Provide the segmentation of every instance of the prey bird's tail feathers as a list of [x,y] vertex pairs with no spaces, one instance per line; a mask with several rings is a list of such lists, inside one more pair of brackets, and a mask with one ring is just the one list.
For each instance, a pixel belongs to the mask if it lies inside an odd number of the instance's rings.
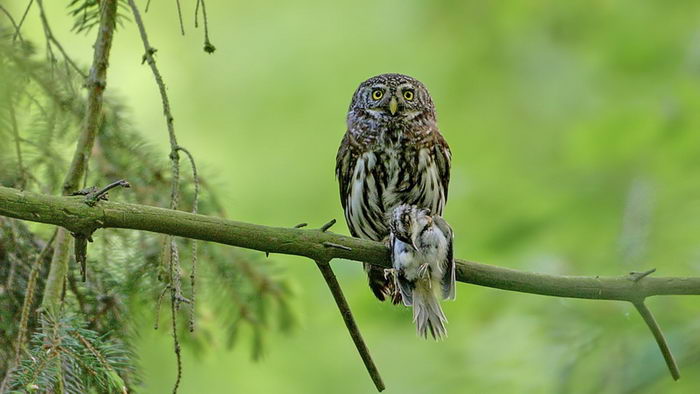
[[429,331],[434,339],[439,340],[447,337],[447,331],[445,327],[447,320],[441,308],[439,299],[430,287],[425,285],[425,283],[422,283],[414,289],[412,294],[413,298],[413,320],[416,325],[417,334],[426,339]]
[[403,305],[408,306],[413,306],[413,292],[415,287],[413,283],[406,278],[403,272],[399,271],[396,276],[397,287],[398,287],[401,297],[402,302],[403,300]]

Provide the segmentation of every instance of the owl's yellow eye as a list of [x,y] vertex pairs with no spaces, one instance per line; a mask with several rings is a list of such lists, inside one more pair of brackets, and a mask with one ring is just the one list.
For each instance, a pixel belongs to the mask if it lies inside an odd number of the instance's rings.
[[376,89],[372,91],[372,98],[375,100],[380,100],[383,96],[384,92],[380,89]]
[[405,100],[410,101],[412,101],[414,98],[414,92],[410,90],[407,90],[403,92],[403,96]]

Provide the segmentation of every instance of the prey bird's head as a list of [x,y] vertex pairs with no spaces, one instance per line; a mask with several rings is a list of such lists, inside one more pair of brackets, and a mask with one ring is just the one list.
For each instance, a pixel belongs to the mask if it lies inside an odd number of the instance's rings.
[[368,79],[360,84],[353,97],[349,110],[349,116],[360,111],[379,121],[393,121],[411,120],[420,115],[431,120],[435,120],[435,109],[430,95],[426,87],[419,81],[409,76],[401,74],[383,74]]
[[433,225],[433,221],[430,209],[418,208],[413,205],[404,204],[398,206],[393,210],[389,225],[391,231],[397,239],[412,246],[414,250],[418,250],[418,240],[423,233]]

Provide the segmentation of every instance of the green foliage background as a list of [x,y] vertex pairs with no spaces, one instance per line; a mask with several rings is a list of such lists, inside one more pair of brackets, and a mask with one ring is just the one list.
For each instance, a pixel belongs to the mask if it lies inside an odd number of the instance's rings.
[[[344,115],[355,86],[370,75],[397,71],[417,77],[429,87],[438,108],[439,124],[453,151],[453,175],[446,217],[455,230],[457,257],[522,269],[559,274],[614,275],[656,267],[659,275],[700,275],[700,19],[700,3],[692,1],[657,2],[619,1],[356,1],[235,2],[208,0],[211,38],[218,51],[210,57],[201,51],[202,32],[193,28],[194,1],[183,1],[187,34],[181,38],[174,4],[154,1],[144,19],[171,97],[180,143],[190,150],[218,190],[230,218],[286,227],[305,221],[316,227],[333,217],[341,220],[334,230],[346,234],[333,173],[335,153],[344,129]],[[409,310],[375,302],[368,290],[359,264],[335,261],[334,266],[390,393],[567,393],[688,393],[700,386],[700,306],[694,297],[670,297],[649,300],[681,365],[682,380],[673,384],[650,333],[630,304],[538,297],[460,284],[457,301],[445,304],[450,337],[441,343],[416,338]],[[185,348],[182,392],[364,393],[374,391],[315,265],[298,257],[272,256],[295,282],[298,329],[289,335],[268,334],[266,355],[256,364],[245,349],[225,350],[225,327],[220,328],[219,348]],[[143,51],[134,24],[125,22],[115,38],[107,94],[122,99],[131,108],[132,122],[167,157],[167,135],[155,84],[147,67],[140,64]],[[136,347],[143,369],[144,392],[160,393],[170,390],[176,370],[168,330],[152,331],[152,320],[143,321]],[[72,35],[64,2],[46,1],[55,35],[82,65],[90,64],[94,34]],[[29,18],[22,32],[39,43],[44,37],[37,16]],[[216,309],[203,309],[199,324],[211,326]],[[18,16],[25,4],[14,0],[4,5]]]

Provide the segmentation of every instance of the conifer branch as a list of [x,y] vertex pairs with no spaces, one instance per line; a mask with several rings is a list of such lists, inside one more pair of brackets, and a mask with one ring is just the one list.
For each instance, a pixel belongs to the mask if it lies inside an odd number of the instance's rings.
[[[180,194],[180,176],[179,151],[183,151],[190,159],[195,180],[196,195],[198,196],[199,187],[194,159],[189,151],[178,145],[174,127],[174,121],[165,83],[157,66],[154,56],[156,49],[151,46],[140,12],[134,0],[128,0],[136,24],[144,47],[143,60],[147,62],[151,70],[160,93],[169,137],[171,168],[172,174],[170,208],[174,210],[178,209]],[[182,299],[183,299],[180,286],[180,280],[181,270],[176,240],[170,236],[166,238],[165,243],[167,250],[163,250],[163,256],[169,254],[168,258],[170,273],[171,304],[172,318],[172,334],[175,344],[175,351],[177,362],[177,377],[173,392],[177,392],[182,374],[181,354],[177,334],[177,319],[176,312]],[[196,244],[193,245],[193,271],[190,282],[194,285],[196,264]],[[180,4],[179,0],[176,1],[182,35],[185,35]],[[194,328],[194,302],[190,302],[191,313],[189,325],[191,332]],[[197,212],[197,196],[194,203],[194,212]]]
[[[55,45],[61,53],[66,62],[80,75],[84,78],[89,78],[77,65],[66,52],[60,42],[55,37],[49,25],[47,16],[46,15],[43,4],[43,0],[36,0],[40,13],[40,17],[46,38],[47,44],[47,48],[51,54],[51,45]],[[111,31],[110,33],[110,46],[111,44]],[[107,1],[106,4],[112,3],[111,1]],[[103,27],[102,22],[99,27]],[[116,9],[115,11],[115,18],[116,18]],[[117,21],[114,18],[113,22]]]
[[[11,14],[5,7],[0,4],[0,11],[1,11],[5,14],[12,24],[15,31],[14,37],[18,37],[20,41],[24,41],[20,33],[20,27],[16,22]],[[198,7],[199,3],[197,3]]]
[[28,13],[31,8],[32,5],[34,0],[30,0],[22,15],[22,16],[17,26],[17,32],[16,30],[14,37],[13,35],[13,40],[17,39],[21,34],[20,31],[22,27]]
[[23,159],[21,147],[21,140],[18,129],[14,103],[10,102],[9,105],[10,120],[13,137],[15,145],[15,152],[17,157],[18,169],[20,178],[19,185],[20,189],[24,189],[27,185],[27,172],[23,162]]

